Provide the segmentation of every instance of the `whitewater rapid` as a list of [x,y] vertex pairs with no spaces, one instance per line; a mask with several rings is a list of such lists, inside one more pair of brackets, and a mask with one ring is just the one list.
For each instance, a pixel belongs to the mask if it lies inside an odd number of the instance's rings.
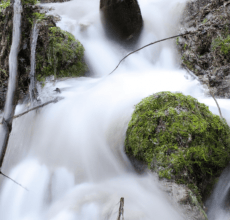
[[[150,172],[143,175],[136,174],[124,152],[124,142],[126,129],[135,105],[145,97],[159,91],[180,91],[186,95],[190,95],[207,104],[214,113],[218,115],[218,111],[213,100],[205,96],[205,90],[198,81],[179,68],[178,59],[174,41],[163,42],[132,55],[112,74],[108,75],[128,51],[117,44],[107,39],[101,24],[99,9],[99,0],[75,0],[64,3],[48,4],[44,6],[55,8],[50,13],[59,15],[62,19],[57,25],[64,30],[71,32],[85,47],[85,58],[90,70],[90,76],[55,82],[47,82],[44,88],[40,88],[39,98],[43,102],[59,96],[65,98],[56,104],[52,104],[14,120],[8,148],[2,171],[24,186],[28,191],[1,177],[0,206],[1,219],[8,220],[90,220],[117,219],[120,198],[125,197],[125,220],[178,220],[182,219],[180,211],[175,209],[169,201],[167,197],[160,189],[156,178]],[[137,47],[142,46],[155,40],[171,36],[178,33],[178,22],[185,3],[183,0],[139,0],[144,22],[144,29]],[[224,116],[230,122],[228,112],[230,101],[224,100],[218,100]],[[16,114],[22,112],[27,106],[18,104]],[[56,94],[53,90],[57,87],[61,89],[62,94]]]

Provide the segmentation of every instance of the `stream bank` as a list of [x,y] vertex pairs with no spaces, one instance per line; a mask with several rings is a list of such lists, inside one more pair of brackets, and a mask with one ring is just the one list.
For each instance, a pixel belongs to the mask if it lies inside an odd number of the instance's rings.
[[189,35],[177,38],[176,42],[181,59],[182,68],[192,72],[198,77],[202,84],[207,85],[216,98],[230,98],[230,45],[229,47],[230,39],[230,1],[222,0],[192,0],[187,3],[182,19],[180,28],[180,32],[191,31],[197,31],[196,35]]
[[[80,42],[75,39],[73,35],[56,27],[56,22],[60,19],[58,16],[46,15],[49,9],[44,9],[38,5],[34,5],[38,2],[29,0],[27,1],[22,1],[23,8],[22,19],[22,36],[19,50],[18,61],[18,88],[16,93],[17,95],[16,99],[22,101],[29,98],[28,93],[30,81],[30,76],[29,76],[31,65],[31,48],[33,24],[37,20],[39,28],[37,43],[35,61],[36,59],[36,73],[35,71],[36,78],[41,84],[43,87],[46,77],[53,75],[57,78],[66,77],[75,77],[82,76],[86,73],[88,69],[83,57],[84,57],[84,48]],[[4,106],[9,74],[9,56],[12,39],[12,34],[13,2],[11,2],[2,0],[0,8],[0,42],[1,46],[0,55],[0,112]]]

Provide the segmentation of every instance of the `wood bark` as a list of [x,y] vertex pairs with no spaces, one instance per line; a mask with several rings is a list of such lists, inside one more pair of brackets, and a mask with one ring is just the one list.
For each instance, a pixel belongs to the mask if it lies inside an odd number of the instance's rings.
[[117,220],[124,220],[124,199],[125,198],[121,197],[120,202],[120,204],[118,216]]

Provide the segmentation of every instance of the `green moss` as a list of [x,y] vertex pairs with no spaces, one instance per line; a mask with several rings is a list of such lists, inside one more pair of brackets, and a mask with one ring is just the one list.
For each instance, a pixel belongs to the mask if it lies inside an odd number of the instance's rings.
[[205,24],[207,22],[207,18],[205,18],[202,23]]
[[186,50],[187,46],[186,42],[184,45],[184,50]]
[[194,72],[194,68],[192,63],[185,59],[183,59],[183,62],[189,69],[190,70]]
[[229,162],[230,156],[230,129],[225,120],[211,113],[206,105],[200,103],[194,98],[190,96],[186,96],[180,93],[160,92],[144,99],[137,105],[133,114],[126,133],[125,147],[127,154],[135,156],[138,159],[146,162],[151,169],[157,171],[160,177],[174,180],[178,183],[186,184],[193,192],[197,197],[199,201],[205,195],[207,186],[212,185],[216,178],[226,166]]
[[45,15],[46,14],[42,13],[35,12],[34,14],[33,12],[33,17],[37,20],[41,20],[45,19]]
[[38,3],[38,1],[36,0],[22,0],[22,4],[25,5],[34,5]]
[[8,76],[5,70],[1,68],[0,69],[0,75],[2,73],[7,77]]
[[1,0],[0,3],[0,12],[4,9],[10,6],[10,0],[5,0],[7,1]]
[[226,36],[225,38],[221,36],[220,36],[216,38],[212,41],[212,49],[214,50],[219,49],[223,54],[227,55],[229,53],[230,49],[230,35]]
[[179,45],[179,37],[177,37],[176,40],[176,44]]
[[54,75],[56,79],[56,77],[75,77],[83,75],[87,69],[86,65],[83,61],[84,49],[80,42],[76,40],[74,36],[68,32],[64,31],[57,27],[49,27],[49,38],[48,47],[45,53],[45,61],[44,59],[44,55],[38,53],[36,58],[37,62],[36,72],[39,73],[38,80],[40,80],[48,76]]
[[27,19],[32,26],[34,22],[34,21],[38,21],[39,22],[45,19],[46,17],[47,16],[43,13],[34,12],[36,13],[29,14],[29,17],[28,15]]

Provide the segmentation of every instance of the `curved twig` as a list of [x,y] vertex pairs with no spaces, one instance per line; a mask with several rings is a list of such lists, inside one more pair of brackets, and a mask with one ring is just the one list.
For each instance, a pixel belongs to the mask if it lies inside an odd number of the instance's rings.
[[18,185],[27,191],[29,191],[29,190],[14,180],[8,176],[3,173],[1,172],[3,171],[0,171],[0,175],[2,175],[8,179],[12,181],[16,184]]
[[218,108],[219,113],[221,118],[223,118],[221,110],[219,105],[214,95],[209,86],[208,85],[210,95],[211,95],[215,102]]
[[116,67],[109,75],[113,73],[119,66],[122,62],[124,60],[129,56],[132,54],[137,52],[147,47],[157,43],[171,39],[182,36],[194,34],[197,32],[187,32],[185,33],[173,36],[159,40],[148,44],[136,50],[129,53],[121,60],[120,61]]

